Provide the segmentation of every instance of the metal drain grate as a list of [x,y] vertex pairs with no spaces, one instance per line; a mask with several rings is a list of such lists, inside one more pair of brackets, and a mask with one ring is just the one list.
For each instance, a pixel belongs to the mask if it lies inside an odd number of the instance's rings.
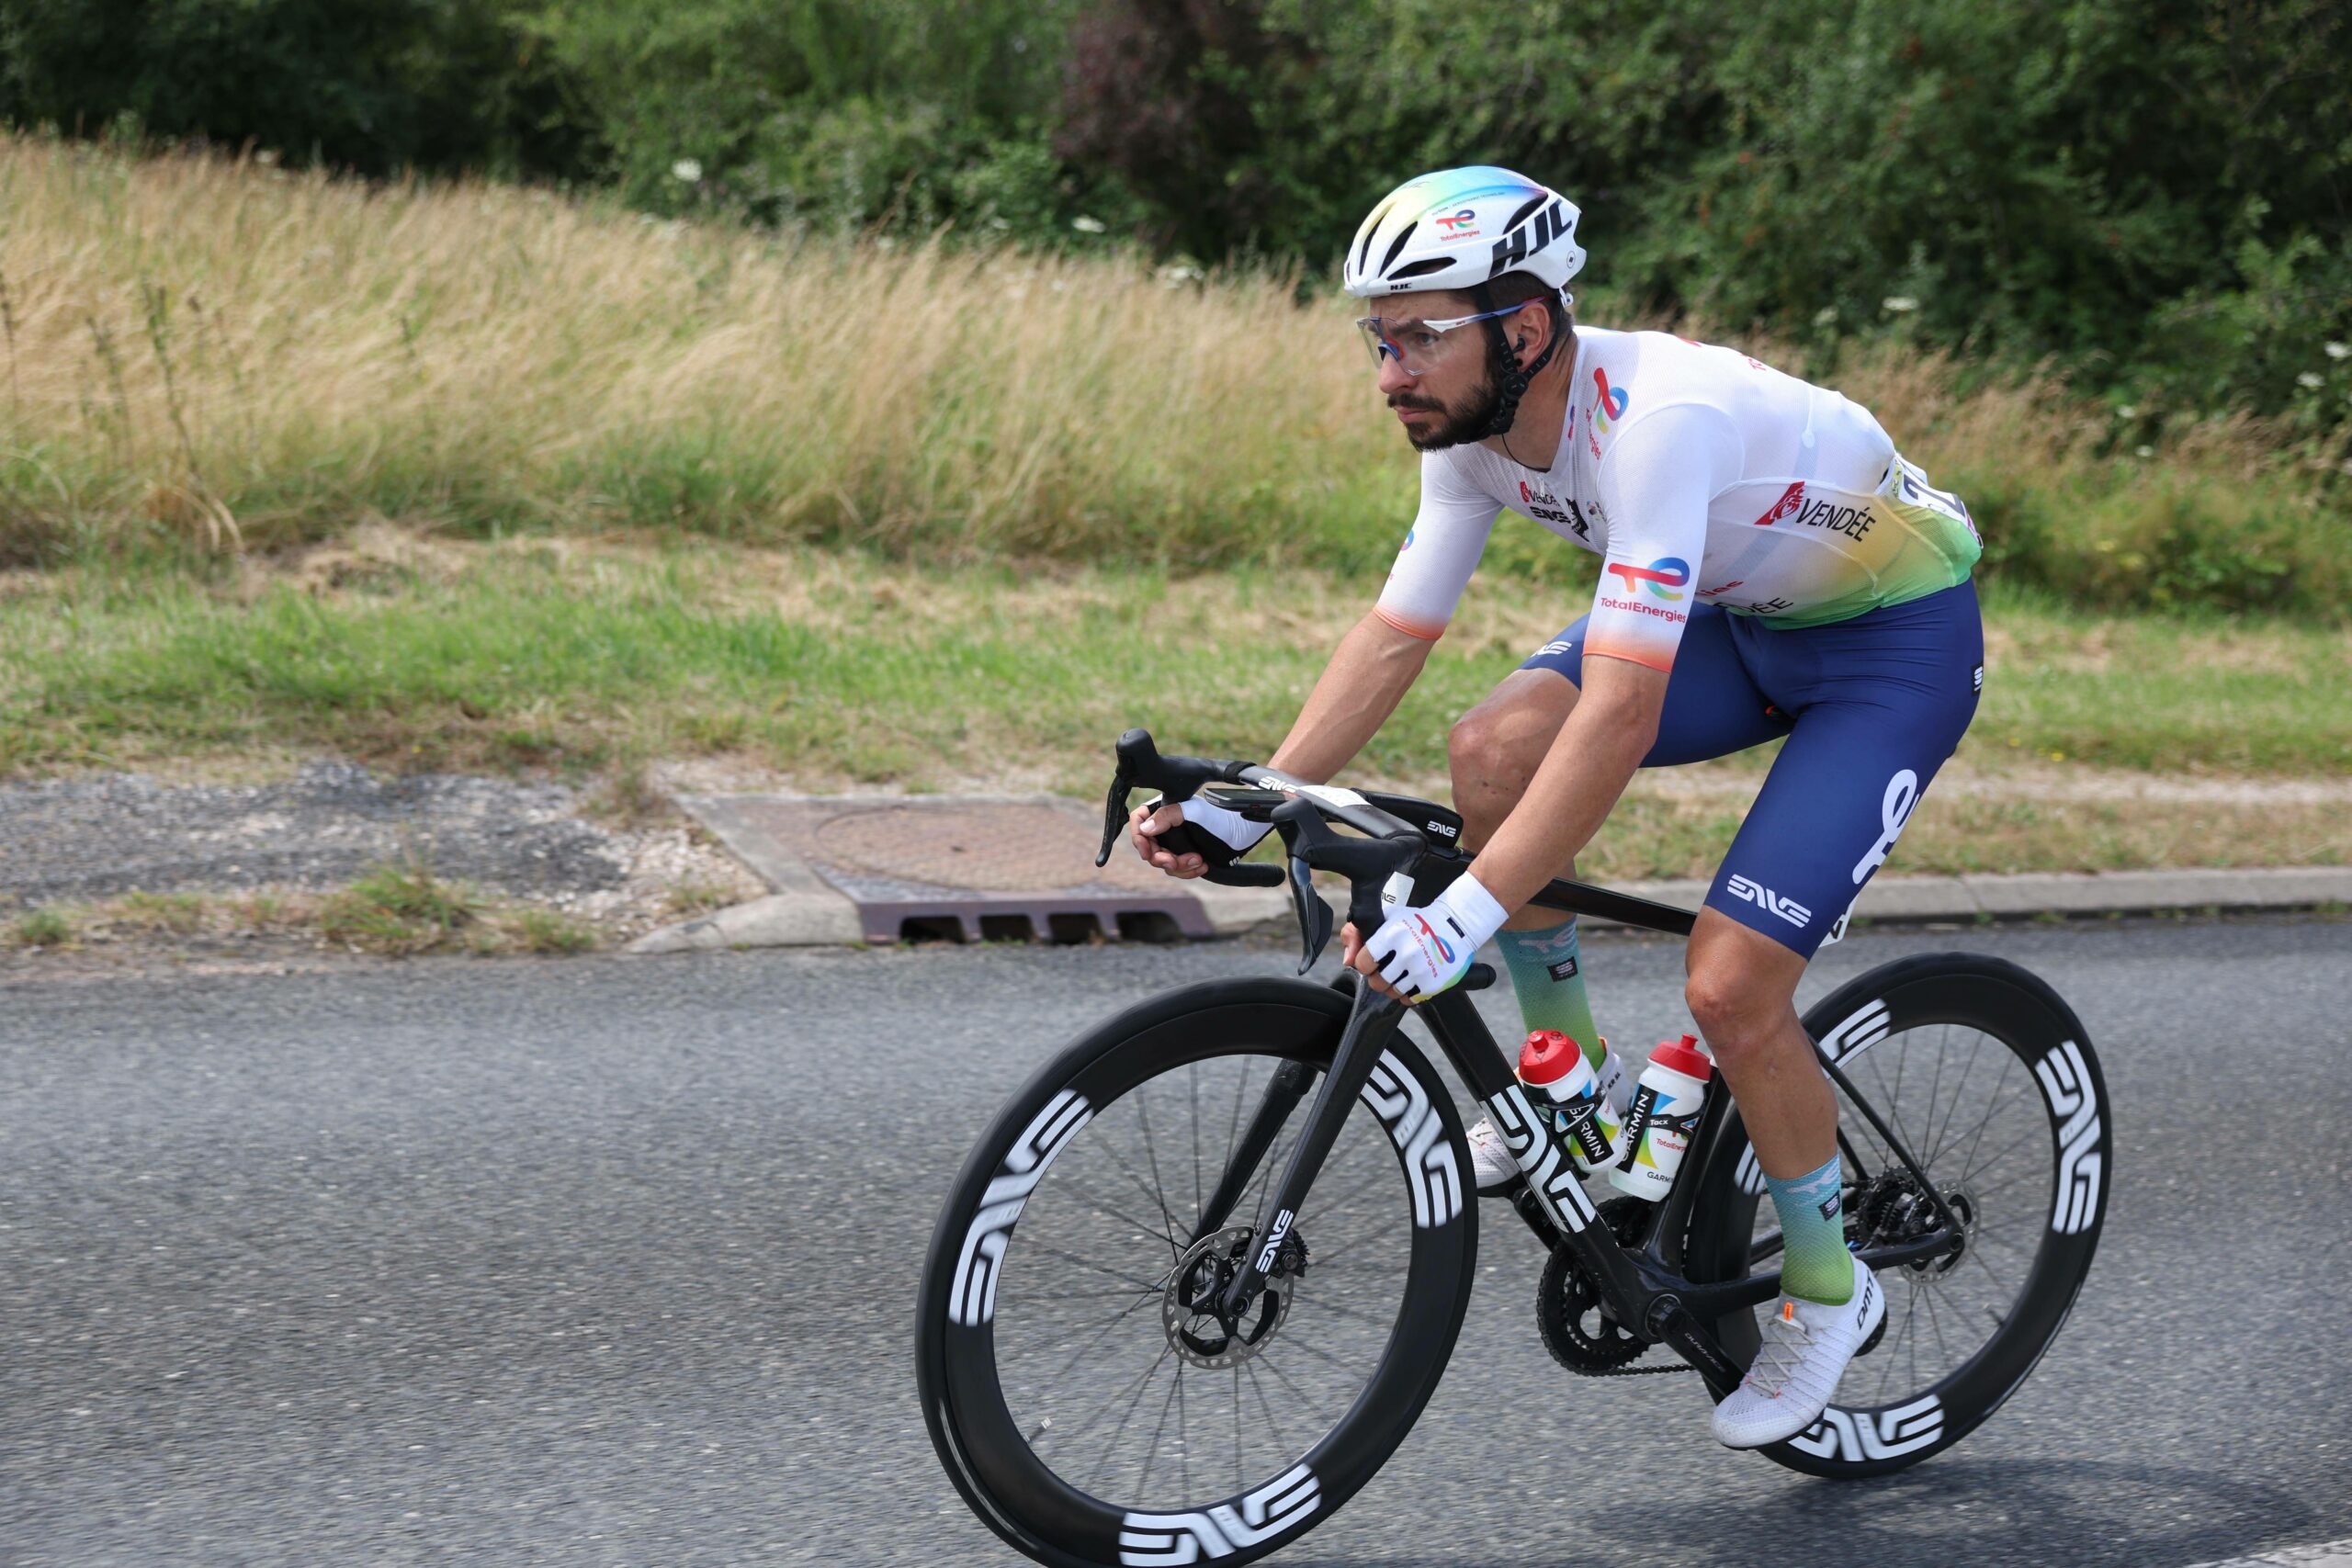
[[1011,940],[1069,943],[1102,940],[1172,941],[1215,934],[1199,900],[1120,847],[1102,869],[1091,864],[1102,828],[1098,808],[1054,796],[899,798],[743,795],[683,797],[680,803],[777,891],[807,884],[810,874],[852,900],[867,942]]

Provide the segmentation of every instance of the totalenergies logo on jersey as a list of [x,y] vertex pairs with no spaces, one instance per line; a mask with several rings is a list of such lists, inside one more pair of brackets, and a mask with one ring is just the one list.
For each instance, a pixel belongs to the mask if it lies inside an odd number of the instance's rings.
[[1652,597],[1667,601],[1678,601],[1684,596],[1681,591],[1690,579],[1687,563],[1679,558],[1662,558],[1644,567],[1611,561],[1603,570],[1621,578],[1629,595],[1645,587]]
[[1630,401],[1628,389],[1621,388],[1612,388],[1607,378],[1604,369],[1596,367],[1594,376],[1597,390],[1597,399],[1594,419],[1595,427],[1601,432],[1608,432],[1617,420],[1623,418]]

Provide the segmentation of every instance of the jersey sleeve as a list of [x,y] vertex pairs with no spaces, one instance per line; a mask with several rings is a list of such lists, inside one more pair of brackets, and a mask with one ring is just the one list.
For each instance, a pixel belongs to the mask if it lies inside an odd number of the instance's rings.
[[1433,641],[1442,634],[1476,565],[1501,506],[1499,501],[1471,485],[1460,473],[1456,460],[1444,452],[1422,454],[1420,506],[1374,607],[1381,619],[1411,636]]
[[1669,670],[1693,604],[1707,533],[1708,511],[1713,496],[1737,480],[1744,452],[1736,428],[1724,411],[1702,404],[1671,404],[1645,414],[1622,430],[1600,463],[1596,482],[1603,514],[1610,519],[1609,541],[1584,643],[1584,654],[1617,658],[1661,671]]

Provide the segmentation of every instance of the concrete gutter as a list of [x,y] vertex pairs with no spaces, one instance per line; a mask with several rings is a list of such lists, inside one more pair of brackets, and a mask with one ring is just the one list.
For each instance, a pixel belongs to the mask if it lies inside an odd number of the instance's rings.
[[[1856,920],[1897,924],[2207,910],[2291,910],[2352,903],[2352,867],[2282,867],[1950,876],[1882,876],[1869,885],[1855,908]],[[631,953],[776,946],[858,944],[862,931],[852,902],[806,868],[771,863],[760,868],[780,890],[770,896],[654,931],[629,945]],[[1218,937],[1285,929],[1291,921],[1288,894],[1282,889],[1228,888],[1196,881],[1184,886],[1199,900]],[[1696,908],[1708,886],[1697,879],[1625,884],[1622,890],[1669,904]]]

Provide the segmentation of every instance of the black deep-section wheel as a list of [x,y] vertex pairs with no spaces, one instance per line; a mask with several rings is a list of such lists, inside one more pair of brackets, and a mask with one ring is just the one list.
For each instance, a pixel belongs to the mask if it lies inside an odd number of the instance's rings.
[[[925,1262],[916,1336],[919,1386],[928,1429],[951,1479],[978,1517],[1010,1543],[1043,1563],[1245,1562],[1298,1538],[1364,1485],[1402,1439],[1435,1389],[1459,1329],[1476,1273],[1468,1147],[1443,1082],[1403,1034],[1393,1037],[1293,1224],[1277,1236],[1266,1193],[1286,1165],[1349,1014],[1348,997],[1306,982],[1265,977],[1188,987],[1119,1015],[1069,1046],[1018,1091],[981,1137],[946,1200]],[[1220,1224],[1202,1225],[1202,1213],[1266,1107],[1289,1104],[1269,1145]],[[1230,1322],[1211,1310],[1238,1258],[1272,1247],[1276,1259],[1268,1292]]]
[[[2077,1018],[2050,987],[2024,968],[1993,957],[1949,953],[1898,960],[1850,981],[1808,1012],[1804,1025],[1909,1150],[1961,1221],[1966,1240],[1958,1256],[1878,1271],[1889,1307],[1883,1336],[1849,1367],[1829,1412],[1803,1435],[1761,1451],[1787,1467],[1826,1477],[1862,1477],[1905,1468],[1953,1445],[1989,1416],[2032,1370],[2066,1320],[2096,1252],[2112,1175],[2112,1121],[2099,1065]],[[1740,1118],[1730,1115],[1708,1153],[1693,1210],[1685,1263],[1692,1280],[1724,1280],[1778,1266],[1778,1224]],[[1847,1147],[1845,1204],[1849,1246],[1922,1235],[1937,1223],[1932,1205],[1843,1091],[1838,1119]],[[1735,1358],[1751,1358],[1759,1341],[1756,1311],[1719,1318],[1715,1331]]]

